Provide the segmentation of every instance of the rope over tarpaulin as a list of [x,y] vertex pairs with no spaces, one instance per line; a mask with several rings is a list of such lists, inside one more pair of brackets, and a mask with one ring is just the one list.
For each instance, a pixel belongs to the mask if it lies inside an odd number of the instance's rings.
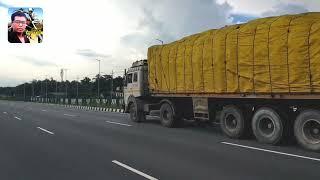
[[214,29],[186,37],[182,39],[169,44],[153,46],[148,49],[149,83],[149,89],[154,93],[237,93],[255,94],[264,93],[320,93],[320,12],[291,15],[286,15],[282,16],[257,19],[244,24],[227,26],[220,29]]

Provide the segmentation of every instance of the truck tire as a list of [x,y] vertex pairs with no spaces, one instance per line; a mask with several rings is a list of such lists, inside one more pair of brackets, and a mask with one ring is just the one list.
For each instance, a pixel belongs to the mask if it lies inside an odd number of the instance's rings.
[[237,139],[242,138],[243,138],[248,130],[248,126],[247,123],[248,123],[245,118],[241,109],[233,105],[229,105],[222,108],[224,109],[221,111],[220,118],[220,125],[222,130],[224,134],[231,138]]
[[252,119],[252,127],[253,133],[258,141],[262,143],[274,145],[279,144],[283,137],[284,131],[284,124],[283,120],[279,114],[274,110],[271,108],[267,107],[263,107],[259,109],[258,109],[254,115]]
[[180,124],[181,124],[182,119],[176,114],[173,108],[170,104],[165,102],[165,103],[162,104],[160,110],[160,119],[161,123],[163,126],[171,128],[176,127]]
[[136,122],[140,122],[145,120],[145,114],[141,111],[138,110],[136,103],[131,103],[129,107],[129,112],[131,121]]
[[309,109],[311,110],[306,110],[300,113],[297,117],[294,124],[294,134],[297,141],[302,147],[308,150],[315,151],[320,151],[320,112],[319,110],[315,110]]

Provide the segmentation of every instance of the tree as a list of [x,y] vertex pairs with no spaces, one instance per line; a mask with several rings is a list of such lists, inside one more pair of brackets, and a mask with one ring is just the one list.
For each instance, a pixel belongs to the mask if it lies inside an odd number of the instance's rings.
[[[89,77],[85,77],[79,82],[75,81],[71,81],[58,82],[52,78],[43,80],[39,80],[33,79],[30,83],[26,83],[20,84],[15,87],[0,87],[0,96],[4,96],[15,97],[18,99],[30,99],[33,95],[37,97],[46,97],[50,98],[57,97],[65,97],[66,86],[67,86],[68,98],[77,98],[77,85],[78,87],[78,98],[98,98],[97,92],[98,84],[98,75],[96,75],[95,78],[91,79]],[[115,92],[117,87],[120,87],[121,91],[123,88],[123,78],[119,76],[112,79],[112,75],[100,75],[100,93],[105,97],[110,97],[112,91]],[[111,90],[111,86],[114,88]]]

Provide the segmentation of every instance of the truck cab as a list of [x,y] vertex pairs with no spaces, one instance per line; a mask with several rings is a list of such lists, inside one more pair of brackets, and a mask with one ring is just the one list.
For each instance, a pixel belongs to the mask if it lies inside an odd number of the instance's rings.
[[148,94],[148,67],[147,60],[141,60],[134,62],[130,68],[125,71],[124,84],[124,97],[125,111],[128,112],[128,106],[131,98],[131,102],[132,100],[143,96],[147,96]]

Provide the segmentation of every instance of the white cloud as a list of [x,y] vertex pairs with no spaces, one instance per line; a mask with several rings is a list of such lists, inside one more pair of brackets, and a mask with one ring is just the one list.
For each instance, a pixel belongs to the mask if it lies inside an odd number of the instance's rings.
[[256,1],[252,0],[217,0],[218,3],[224,3],[226,2],[230,4],[233,8],[232,12],[234,13],[247,14],[257,15],[261,14],[261,13],[269,10],[272,9],[273,6],[279,2],[279,0],[260,0]]
[[[299,11],[292,11],[297,8],[294,6],[298,6],[303,7],[309,11],[320,11],[320,1],[318,0],[261,0],[257,1],[249,0],[217,0],[218,3],[222,3],[226,2],[230,4],[233,8],[232,12],[236,13],[245,14],[249,14],[258,16],[263,14],[264,13],[278,10],[282,8],[283,14],[294,12],[301,12]],[[269,14],[272,15],[278,15],[276,14]]]
[[287,4],[281,3],[276,5],[270,10],[262,13],[261,15],[265,17],[272,16],[288,14],[293,14],[304,13],[309,11],[305,6],[305,5],[298,3],[293,3]]
[[[133,32],[129,33],[121,38],[121,42],[124,47],[127,47],[134,51],[134,50],[140,54],[144,54],[144,58],[146,57],[147,49],[151,45],[160,43],[155,39],[159,39],[167,43],[176,40],[184,36],[214,28],[218,28],[224,26],[231,19],[228,19],[231,8],[227,3],[218,4],[212,0],[201,0],[196,3],[192,0],[178,0],[174,1],[168,0],[163,0],[161,1],[139,1],[140,3],[134,2],[135,10],[129,13],[135,14],[138,10],[139,17],[136,22]],[[127,2],[133,5],[133,2]]]
[[111,55],[101,54],[98,53],[93,50],[89,49],[79,49],[76,51],[76,55],[77,54],[81,56],[83,56],[87,58],[94,59],[107,59],[111,57]]

